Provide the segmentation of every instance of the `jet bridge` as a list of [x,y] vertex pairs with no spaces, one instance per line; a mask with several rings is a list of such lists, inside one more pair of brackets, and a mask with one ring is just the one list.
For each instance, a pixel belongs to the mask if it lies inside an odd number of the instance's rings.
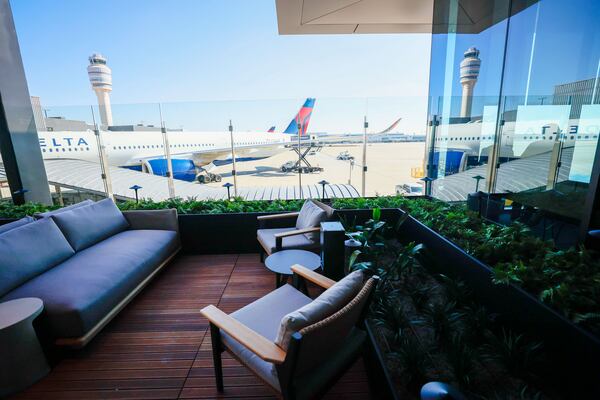
[[[49,184],[57,188],[74,190],[104,196],[105,192],[100,164],[87,161],[68,159],[44,160]],[[135,200],[135,192],[130,188],[134,185],[142,186],[139,192],[140,198],[148,198],[158,202],[169,198],[168,179],[164,177],[136,171],[125,168],[109,167],[113,193],[116,199],[123,200]],[[263,200],[311,198],[321,198],[323,188],[319,185],[303,185],[302,190],[296,185],[276,187],[238,187],[238,196],[248,200]],[[218,199],[224,199],[228,197],[226,188],[220,187],[212,187],[175,179],[173,182],[176,196],[182,198],[195,198],[199,200]],[[351,185],[339,184],[326,185],[325,192],[327,198],[334,198],[359,197],[358,191]],[[0,181],[6,181],[4,167],[0,163]]]

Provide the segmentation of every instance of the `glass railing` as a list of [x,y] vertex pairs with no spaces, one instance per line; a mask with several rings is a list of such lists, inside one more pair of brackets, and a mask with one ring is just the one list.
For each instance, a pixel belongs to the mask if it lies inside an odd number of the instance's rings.
[[161,200],[174,197],[205,199],[239,197],[250,199],[282,199],[351,197],[399,194],[418,195],[423,194],[423,187],[427,98],[409,97],[338,99],[332,98],[241,101],[212,101],[133,104],[113,104],[109,111],[95,106],[47,106],[40,111],[45,117],[38,129],[41,147],[53,196],[61,201],[73,196],[112,196],[119,200],[142,198]]

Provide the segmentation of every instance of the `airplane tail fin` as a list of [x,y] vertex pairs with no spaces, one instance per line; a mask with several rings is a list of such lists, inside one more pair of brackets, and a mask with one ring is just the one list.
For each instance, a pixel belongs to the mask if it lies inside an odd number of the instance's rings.
[[303,136],[307,134],[307,130],[312,112],[316,99],[314,98],[307,98],[305,102],[301,108],[298,113],[290,123],[283,133],[288,134],[298,134],[298,123],[301,123],[301,129],[300,136]]
[[385,134],[391,132],[392,130],[396,128],[396,127],[402,119],[403,118],[398,118],[397,120],[393,122],[391,126],[390,126],[384,130],[378,133],[379,134]]
[[271,133],[275,132],[275,128],[277,127],[273,126],[269,128],[267,132],[270,133]]

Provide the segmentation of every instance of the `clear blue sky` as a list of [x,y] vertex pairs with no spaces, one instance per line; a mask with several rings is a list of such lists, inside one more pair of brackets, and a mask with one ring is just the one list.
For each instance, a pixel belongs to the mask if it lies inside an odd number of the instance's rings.
[[[119,104],[138,103],[210,101],[196,106],[171,104],[164,107],[173,125],[183,125],[189,129],[219,129],[223,118],[232,117],[245,129],[262,129],[276,123],[282,130],[305,97],[318,97],[311,127],[311,131],[359,131],[363,114],[368,113],[374,130],[383,129],[399,116],[404,116],[400,130],[424,132],[428,88],[430,35],[334,35],[282,36],[278,34],[274,0],[103,0],[11,0],[30,93],[41,97],[43,105],[60,114],[63,106],[92,104],[96,102],[86,74],[87,56],[96,51],[105,54],[113,71],[113,91],[111,96],[119,122],[155,122],[155,106],[119,107]],[[221,102],[225,100],[263,100],[252,107],[246,102]]]

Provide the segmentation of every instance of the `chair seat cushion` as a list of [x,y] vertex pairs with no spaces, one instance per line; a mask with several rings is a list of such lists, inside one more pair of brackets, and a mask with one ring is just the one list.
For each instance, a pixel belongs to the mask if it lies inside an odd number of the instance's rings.
[[[257,230],[257,237],[264,249],[271,253],[277,252],[276,245],[275,234],[296,230],[292,227],[288,228],[283,228],[261,229]],[[293,249],[312,250],[317,249],[320,247],[319,243],[312,240],[302,234],[286,237],[282,238],[282,249]]]
[[[294,310],[298,309],[311,302],[311,299],[290,285],[285,285],[235,312],[231,316],[271,341],[275,340],[282,317]],[[222,341],[225,346],[251,369],[274,388],[280,390],[279,383],[274,365],[261,359],[227,334],[221,331]]]
[[131,230],[117,234],[78,253],[62,263],[31,280],[7,294],[2,301],[24,297],[38,297],[44,301],[45,311],[43,315],[53,335],[60,338],[79,337],[85,334],[116,306],[121,301],[159,265],[179,247],[177,232],[157,230]]
[[292,334],[308,326],[316,323],[330,316],[338,311],[342,308],[356,296],[363,286],[363,271],[354,271],[339,281],[329,288],[314,300],[300,308],[294,310],[282,317],[275,341],[282,349],[287,350],[290,340]]

